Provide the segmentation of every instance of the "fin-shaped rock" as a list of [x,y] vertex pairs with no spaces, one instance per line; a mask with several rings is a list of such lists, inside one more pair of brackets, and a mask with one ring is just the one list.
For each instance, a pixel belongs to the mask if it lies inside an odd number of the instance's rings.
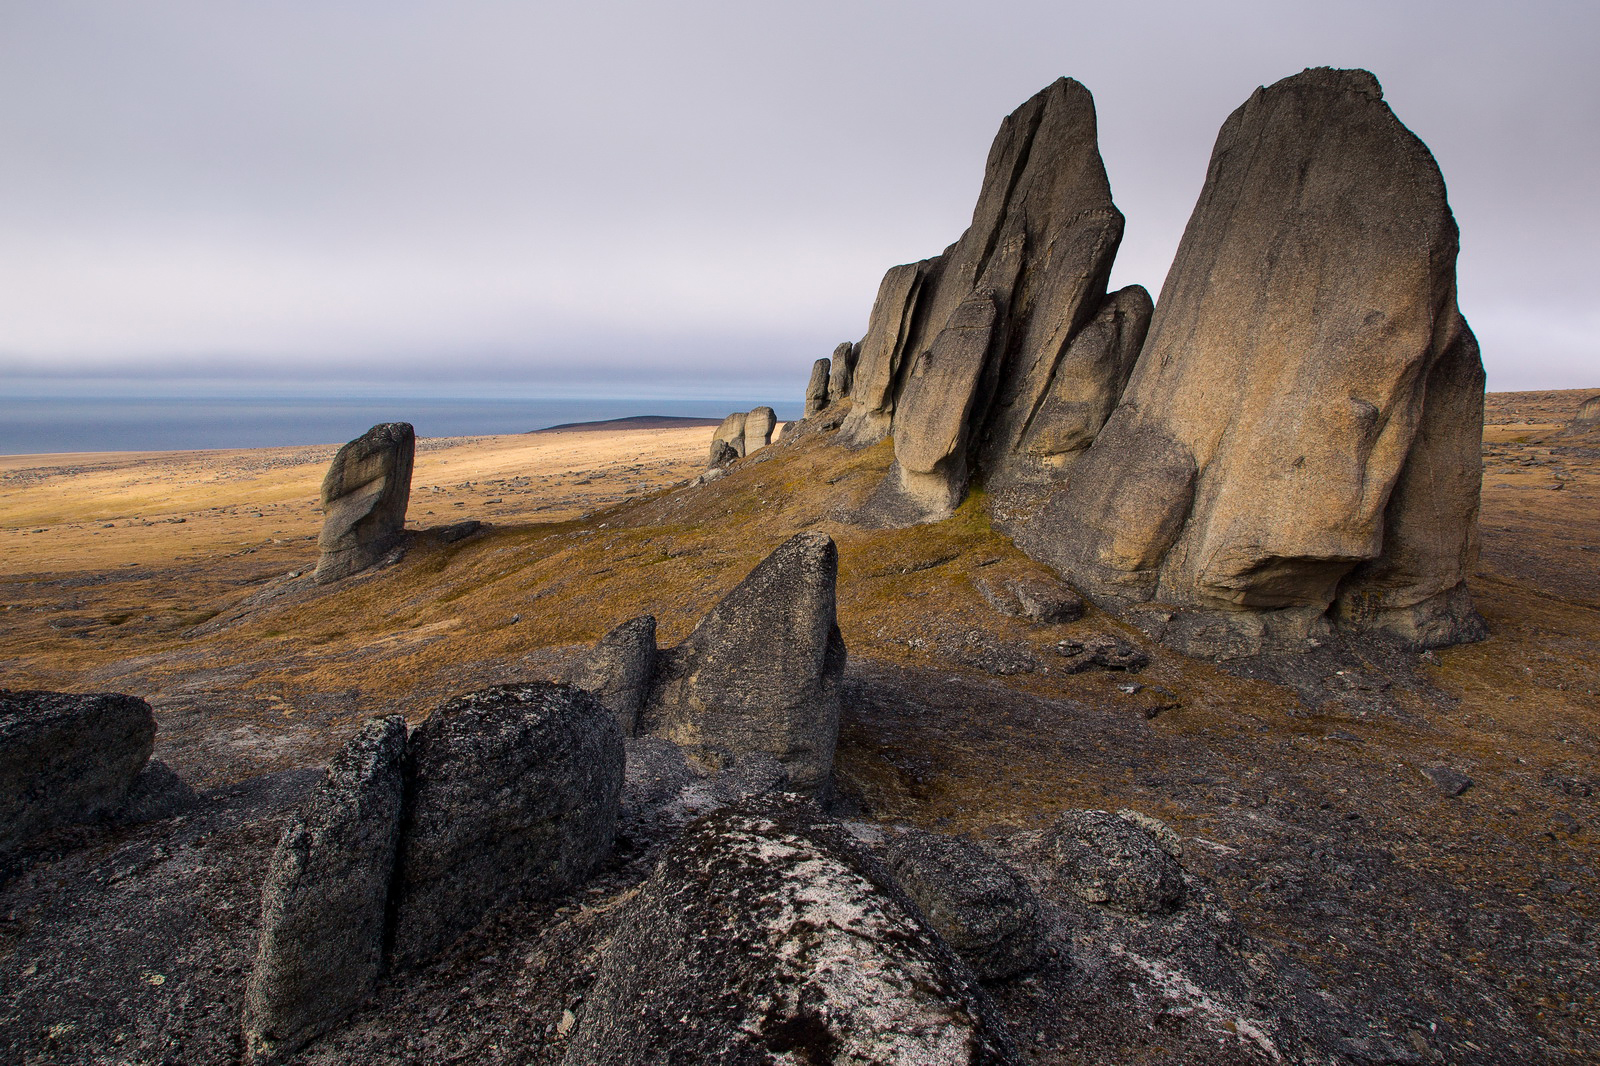
[[410,423],[381,423],[339,449],[321,486],[321,503],[325,516],[318,543],[321,552],[314,576],[319,584],[334,581],[373,566],[395,547],[403,533],[414,461],[415,433]]
[[831,360],[824,358],[815,361],[806,387],[803,417],[809,418],[825,408],[829,401],[829,384],[831,368]]
[[835,349],[832,357],[827,392],[827,404],[833,404],[848,396],[851,392],[854,370],[859,352],[859,345],[851,342],[841,342]]
[[853,372],[849,394],[853,406],[837,433],[841,441],[856,446],[869,445],[883,439],[890,432],[897,385],[922,291],[929,280],[938,276],[941,261],[934,259],[893,267],[883,277]]

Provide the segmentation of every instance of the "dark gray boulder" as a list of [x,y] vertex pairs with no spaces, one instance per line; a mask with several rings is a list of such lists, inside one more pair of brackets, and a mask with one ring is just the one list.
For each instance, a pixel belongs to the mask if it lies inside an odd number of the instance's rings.
[[644,1063],[740,1064],[851,1063],[863,1066],[1015,1063],[1015,1051],[973,978],[879,871],[833,822],[806,801],[759,799],[716,813],[688,828],[629,906],[603,956],[564,1066],[637,1066]]
[[152,751],[156,725],[152,710],[144,700],[121,694],[80,694],[0,689],[0,855],[48,831],[109,816],[124,804]]
[[601,637],[592,649],[572,665],[566,682],[592,695],[615,716],[624,737],[632,737],[636,731],[639,715],[649,692],[657,651],[655,618],[651,615],[643,615],[623,623]]
[[727,440],[718,438],[712,441],[708,465],[708,470],[723,470],[741,456],[734,445]]
[[804,417],[809,418],[822,410],[828,405],[829,399],[828,393],[831,363],[829,359],[823,358],[814,362],[805,392]]
[[744,454],[748,455],[770,444],[776,423],[775,411],[769,406],[758,406],[747,413],[744,428]]
[[400,830],[404,789],[406,726],[401,716],[372,720],[343,747],[329,765],[327,775],[286,828],[270,861],[262,892],[261,934],[245,994],[242,1024],[246,1063],[277,1063],[348,1016],[373,991],[382,969],[386,911]]
[[968,841],[914,829],[903,829],[890,837],[885,846],[885,861],[898,883],[948,945],[969,964],[981,981],[1005,979],[1035,966],[1040,959],[1045,937],[1037,895],[1017,874],[986,849]]
[[381,561],[399,544],[403,534],[414,461],[415,435],[410,423],[379,424],[338,450],[321,486],[321,503],[325,517],[318,543],[321,552],[314,576],[319,584],[334,581],[365,569]]
[[1055,864],[1049,876],[1087,902],[1107,905],[1132,914],[1166,914],[1183,904],[1186,889],[1176,834],[1157,820],[1129,811],[1084,810],[1064,812],[1046,832],[1045,845]]
[[851,391],[853,375],[859,346],[850,342],[843,342],[836,346],[831,360],[830,373],[827,390],[827,404],[833,404],[848,396]]
[[750,754],[767,754],[784,764],[793,789],[814,792],[828,787],[839,722],[839,686],[847,653],[836,622],[837,550],[830,536],[806,531],[783,543],[703,617],[683,644],[662,653],[643,721],[644,730],[699,753],[713,762],[732,762]]
[[1116,410],[1070,472],[1068,487],[1010,530],[1025,551],[1071,577],[1076,586],[1182,651],[1230,657],[1297,648],[1335,627],[1354,633],[1382,632],[1421,647],[1477,639],[1484,633],[1464,584],[1476,554],[1483,373],[1475,340],[1456,306],[1455,262],[1459,238],[1438,167],[1425,146],[1391,112],[1374,77],[1365,71],[1313,69],[1259,90],[1223,124],[1203,189],[1166,281],[1145,343]]
[[586,692],[564,685],[533,683],[497,687],[459,697],[438,708],[413,732],[409,747],[406,805],[393,898],[393,956],[396,966],[415,966],[429,960],[494,911],[519,899],[556,897],[583,882],[612,846],[624,773],[623,737],[613,714]]

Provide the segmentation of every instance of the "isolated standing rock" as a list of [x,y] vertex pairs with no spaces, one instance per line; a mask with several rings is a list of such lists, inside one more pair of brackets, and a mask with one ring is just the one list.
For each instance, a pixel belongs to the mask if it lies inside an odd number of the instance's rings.
[[112,815],[124,802],[151,754],[156,727],[153,711],[143,699],[121,694],[80,694],[0,689],[0,855],[47,831]]
[[382,970],[386,911],[401,823],[406,737],[404,718],[393,716],[371,721],[334,756],[323,781],[286,828],[271,859],[263,887],[261,931],[255,962],[246,987],[242,1022],[246,1063],[277,1063],[351,1014],[374,988]]
[[563,1066],[637,1066],[642,1063],[758,1064],[851,1063],[860,1066],[944,1066],[1012,1063],[1018,1061],[1003,1028],[972,978],[830,819],[805,802],[756,800],[713,814],[689,828],[637,894],[606,951]]
[[836,622],[837,548],[826,534],[805,531],[782,544],[704,616],[683,644],[661,654],[656,679],[644,717],[645,730],[685,747],[735,760],[747,754],[767,754],[783,763],[794,790],[815,792],[829,783],[839,720],[839,686],[847,653]]
[[827,404],[834,404],[851,393],[853,375],[859,347],[851,342],[841,342],[835,349],[831,360],[830,373],[827,385]]
[[497,909],[517,900],[551,898],[578,886],[612,847],[624,771],[623,738],[614,716],[591,695],[569,686],[535,683],[497,687],[459,697],[438,708],[413,732],[409,746],[406,806],[395,881],[393,949],[396,966],[420,966]]
[[776,423],[775,411],[769,406],[758,406],[747,413],[744,429],[744,454],[748,455],[770,444],[772,433]]
[[1011,531],[1026,551],[1072,577],[1075,585],[1183,651],[1228,656],[1294,648],[1336,624],[1352,632],[1383,631],[1424,646],[1474,639],[1484,632],[1463,583],[1475,559],[1483,373],[1475,341],[1456,307],[1454,266],[1458,240],[1439,170],[1425,146],[1389,111],[1376,80],[1366,71],[1314,69],[1259,90],[1229,118],[1219,134],[1203,190],[1163,289],[1142,351],[1115,413],[1070,470],[1068,488]]
[[718,447],[719,442],[725,443],[736,453],[736,457],[745,456],[745,425],[747,416],[746,412],[734,412],[726,417],[714,432],[710,448],[710,461],[712,466],[718,465],[719,458],[721,451]]
[[338,450],[321,487],[321,502],[325,517],[318,543],[321,554],[314,574],[319,584],[334,581],[374,565],[396,546],[403,534],[414,462],[415,436],[412,425],[403,422],[379,424]]
[[831,363],[829,359],[817,359],[813,365],[811,375],[806,388],[804,411],[804,417],[809,418],[824,409],[829,404],[829,383]]
[[656,659],[656,621],[653,615],[643,615],[623,623],[604,635],[595,646],[574,664],[568,675],[568,683],[592,695],[615,716],[624,738],[635,734],[640,712],[648,695]]

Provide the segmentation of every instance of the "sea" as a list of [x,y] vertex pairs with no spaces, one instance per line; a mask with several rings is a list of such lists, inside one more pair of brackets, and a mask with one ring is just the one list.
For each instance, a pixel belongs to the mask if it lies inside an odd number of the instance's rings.
[[650,415],[722,419],[727,413],[765,404],[775,407],[780,420],[800,416],[799,405],[774,403],[770,397],[691,399],[680,397],[571,397],[549,398],[480,397],[330,398],[322,397],[0,396],[0,455],[116,451],[164,451],[287,446],[346,442],[380,422],[410,421],[420,437],[450,437],[522,433],[568,423]]

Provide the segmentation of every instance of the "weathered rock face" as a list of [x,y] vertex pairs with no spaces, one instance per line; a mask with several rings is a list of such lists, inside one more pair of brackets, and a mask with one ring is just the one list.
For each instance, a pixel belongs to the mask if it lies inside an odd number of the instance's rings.
[[0,690],[0,855],[51,829],[95,820],[113,813],[125,800],[152,751],[156,725],[152,710],[144,700],[121,694],[85,695],[39,691]]
[[806,388],[804,412],[804,417],[808,418],[824,409],[829,403],[829,383],[831,364],[830,359],[817,359],[813,365],[811,375]]
[[770,444],[773,430],[776,424],[775,412],[771,407],[759,406],[749,411],[746,417],[744,432],[744,454],[748,455]]
[[832,357],[827,392],[827,403],[832,404],[850,394],[859,345],[849,342],[843,342],[836,346]]
[[568,675],[568,683],[592,695],[615,716],[624,738],[635,734],[640,712],[648,695],[656,659],[656,621],[653,615],[643,615],[625,622],[604,635],[587,655],[574,664]]
[[263,887],[261,932],[255,962],[245,992],[243,1027],[246,1062],[257,1064],[278,1062],[349,1015],[374,988],[382,969],[386,908],[401,823],[406,733],[404,718],[394,716],[372,721],[343,747],[329,766],[326,778],[287,827],[271,860]]
[[837,548],[826,534],[806,531],[783,543],[704,617],[683,644],[662,654],[642,723],[644,730],[711,757],[735,761],[743,755],[763,753],[777,758],[788,772],[791,787],[800,791],[818,791],[829,784],[839,716],[839,685],[847,653],[836,623]]
[[714,439],[710,447],[710,456],[707,470],[722,471],[735,460],[740,457],[737,451],[730,442],[724,439]]
[[745,454],[745,424],[747,416],[746,412],[735,412],[727,416],[714,432],[710,454],[710,465],[717,465],[720,452],[718,446],[719,442],[725,443],[734,450],[738,458]]
[[1182,904],[1186,891],[1183,873],[1177,857],[1177,838],[1167,826],[1134,812],[1065,811],[1045,834],[1046,845],[1057,864],[1052,877],[1087,902],[1107,905],[1132,913],[1168,913]]
[[412,734],[408,759],[406,808],[394,892],[393,958],[397,966],[415,966],[432,957],[491,912],[519,898],[549,898],[584,880],[611,847],[624,772],[622,736],[614,715],[589,694],[567,686],[541,683],[498,687],[460,697],[440,707]]
[[403,532],[414,460],[415,436],[412,425],[405,423],[379,424],[338,451],[321,486],[321,503],[326,517],[318,541],[321,553],[314,578],[323,583],[334,581],[374,565],[396,546]]
[[564,1063],[568,1066],[629,1066],[649,1062],[744,1064],[823,1062],[917,1066],[1016,1062],[1015,1052],[972,978],[836,827],[806,802],[754,801],[713,815],[688,829],[640,891],[604,956]]
[[1457,233],[1437,167],[1426,149],[1391,113],[1370,73],[1319,68],[1259,90],[1224,125],[1214,150],[1206,183],[1162,292],[1148,338],[1116,411],[1070,474],[1070,486],[1015,532],[1026,551],[1060,569],[1110,607],[1153,604],[1134,618],[1168,642],[1193,653],[1232,655],[1297,645],[1336,622],[1353,631],[1387,631],[1428,646],[1475,638],[1483,632],[1462,583],[1474,559],[1483,376],[1475,341],[1455,305]]
[[914,829],[901,831],[888,842],[886,863],[901,886],[946,943],[969,964],[981,980],[999,980],[1029,969],[1038,962],[1045,935],[1041,922],[1039,901],[1032,889],[1001,861],[981,847],[967,841]]
[[1569,437],[1591,438],[1600,436],[1600,394],[1588,398],[1580,405],[1579,409],[1567,426],[1562,429],[1560,436]]

